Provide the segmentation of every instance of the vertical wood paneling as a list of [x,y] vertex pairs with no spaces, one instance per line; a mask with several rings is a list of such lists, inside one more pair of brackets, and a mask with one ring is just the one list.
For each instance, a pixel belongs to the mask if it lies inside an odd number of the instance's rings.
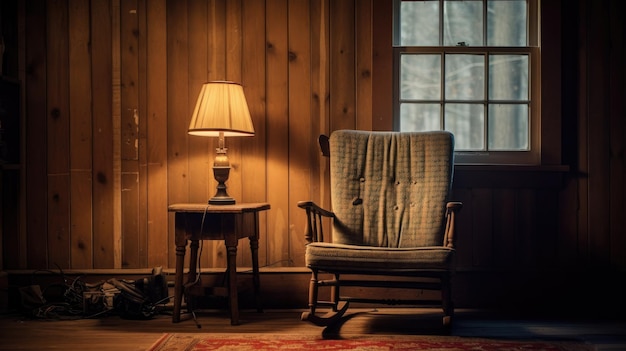
[[25,119],[25,148],[25,177],[27,185],[26,194],[26,209],[28,216],[26,232],[27,236],[27,256],[22,258],[25,267],[39,269],[47,266],[47,256],[48,252],[47,239],[47,183],[46,176],[47,172],[46,141],[47,130],[46,89],[46,3],[42,1],[28,1],[25,8],[25,43],[27,48],[25,58],[26,71],[25,88]]
[[494,249],[493,262],[494,266],[503,269],[517,268],[516,266],[519,261],[517,254],[516,246],[518,232],[517,231],[516,194],[515,190],[511,189],[495,189],[492,196],[493,202],[492,208],[493,214],[493,234],[494,232],[493,243]]
[[116,255],[114,251],[114,198],[113,147],[113,125],[112,121],[113,111],[112,103],[113,99],[112,86],[113,69],[112,60],[112,42],[111,3],[106,0],[91,0],[91,49],[93,105],[92,109],[93,119],[93,235],[94,254],[93,263],[94,268],[110,268],[115,266],[114,261]]
[[[472,211],[468,214],[472,217],[472,239],[471,243],[472,251],[472,266],[480,268],[487,268],[492,266],[493,260],[493,238],[494,234],[492,226],[493,220],[493,213],[492,189],[472,189],[471,194]],[[468,215],[466,211],[463,215]]]
[[288,137],[289,141],[289,200],[290,246],[291,258],[296,266],[301,266],[304,262],[304,239],[302,228],[304,217],[303,211],[297,208],[297,202],[311,197],[310,185],[312,174],[308,171],[312,160],[302,155],[310,155],[311,148],[315,146],[316,141],[311,139],[310,132],[315,116],[311,116],[311,80],[310,71],[311,59],[309,2],[302,0],[290,0],[288,4],[289,78],[289,112],[290,120],[297,120],[297,123],[289,123]]
[[393,126],[393,120],[388,116],[393,116],[393,109],[392,94],[388,93],[393,90],[393,57],[391,48],[392,46],[392,2],[385,0],[372,0],[373,13],[375,14],[372,19],[373,35],[373,64],[374,68],[372,74],[372,130],[392,130]]
[[356,59],[356,87],[356,128],[362,130],[372,130],[372,103],[373,99],[372,92],[372,62],[373,58],[372,51],[373,36],[372,19],[372,0],[356,0],[355,10],[356,24],[355,38],[356,52],[355,61]]
[[609,71],[611,76],[622,77],[622,79],[609,78],[609,103],[610,143],[610,154],[611,160],[609,180],[611,189],[610,208],[610,248],[611,264],[622,270],[626,270],[626,255],[622,254],[626,251],[626,214],[626,189],[624,185],[626,178],[626,122],[624,117],[626,113],[625,101],[626,93],[626,72],[625,68],[626,56],[624,52],[626,44],[626,26],[623,19],[623,13],[617,1],[611,1],[608,14],[610,24],[608,36],[610,43]]
[[166,72],[167,68],[167,27],[166,0],[151,0],[146,2],[147,30],[146,29],[147,53],[146,78],[147,104],[145,117],[147,133],[146,147],[147,159],[147,214],[148,226],[147,230],[148,242],[148,267],[168,266],[168,253],[172,244],[168,239],[168,219],[167,207],[168,203],[167,180],[167,133],[167,89],[168,85]]
[[[187,119],[190,114],[188,110],[188,56],[187,15],[187,1],[167,1],[167,117],[167,137],[168,153],[167,182],[168,204],[189,202],[188,163],[188,139],[187,134],[188,124]],[[168,243],[174,243],[174,228],[173,215],[169,214]],[[169,253],[168,266],[174,267],[175,259],[175,253],[172,249]]]
[[139,99],[139,47],[138,43],[139,29],[137,0],[128,1],[120,1],[120,47],[121,107],[120,121],[121,133],[121,143],[120,147],[121,159],[121,219],[122,241],[122,268],[138,268],[146,263],[141,261],[139,253],[145,244],[140,242],[139,223],[139,198],[140,194],[139,175],[139,126],[140,122]]
[[546,266],[553,265],[555,261],[555,257],[558,257],[558,219],[554,214],[559,212],[558,191],[550,189],[546,189],[542,191],[536,191],[536,202],[535,206],[536,226],[533,239],[534,244],[533,251],[536,252],[536,260],[539,266]]
[[69,102],[68,94],[69,80],[68,67],[69,63],[68,52],[68,4],[66,0],[47,1],[46,60],[47,75],[46,84],[48,122],[47,127],[47,133],[48,207],[48,267],[58,266],[62,268],[70,268],[70,245],[69,176]]
[[590,18],[588,44],[590,54],[587,68],[589,73],[588,78],[588,122],[587,126],[589,142],[588,147],[588,162],[590,171],[588,181],[588,202],[594,206],[589,206],[589,258],[593,264],[608,265],[610,258],[610,222],[606,215],[610,210],[610,183],[608,176],[610,172],[610,128],[609,119],[603,116],[610,116],[608,87],[611,75],[607,52],[609,48],[607,35],[608,31],[608,23],[605,19],[609,14],[605,2],[589,1],[588,15]]
[[138,129],[138,190],[139,194],[138,205],[137,227],[138,233],[138,257],[139,267],[145,267],[148,262],[148,217],[147,204],[148,198],[147,179],[148,175],[147,146],[147,126],[148,122],[147,113],[147,34],[147,23],[146,0],[137,0],[137,16],[138,28],[137,33],[138,81],[137,83],[138,95],[137,99],[138,103],[137,111]]
[[517,249],[521,258],[518,263],[518,267],[527,270],[532,270],[538,266],[536,259],[538,255],[536,249],[539,244],[536,239],[544,239],[539,237],[536,216],[537,207],[536,194],[533,189],[520,189],[517,193],[517,197],[516,202],[518,203],[517,212],[517,225],[519,232],[517,244]]
[[[588,129],[588,103],[587,99],[578,99],[577,104],[579,113],[577,121],[577,139],[578,143],[577,164],[579,177],[577,177],[578,215],[576,218],[579,259],[580,264],[583,265],[588,262],[588,256],[589,246],[588,242],[589,228],[589,209],[587,205],[589,201],[588,191],[589,187],[588,181],[589,171],[588,157],[589,151],[589,142],[587,137]],[[579,17],[578,35],[581,47],[585,48],[578,58],[578,65],[577,70],[579,73],[578,89],[577,96],[587,96],[587,91],[589,78],[588,71],[586,67],[589,61],[587,56],[589,40],[586,33],[588,25],[587,16],[581,15]],[[588,13],[586,6],[586,1],[580,1],[578,4],[578,14],[584,14]]]
[[[188,96],[187,107],[189,114],[181,117],[179,122],[187,128],[201,88],[202,84],[207,81],[208,69],[208,24],[207,20],[208,8],[206,1],[188,0],[187,28],[189,45],[188,54],[188,70],[189,74],[188,83]],[[189,166],[188,177],[189,189],[189,202],[206,203],[210,196],[208,184],[213,177],[211,166],[215,151],[208,147],[211,138],[196,136],[188,136]],[[202,249],[201,266],[206,267],[210,261],[218,253],[210,249]],[[215,246],[208,243],[203,243],[204,248]]]
[[[267,137],[266,126],[266,79],[265,40],[266,36],[265,27],[265,1],[253,0],[243,0],[242,19],[242,35],[243,39],[242,48],[244,55],[242,59],[242,83],[254,126],[255,132],[254,137],[241,138],[242,158],[241,170],[243,183],[241,200],[247,202],[262,202],[267,198],[266,155],[265,141]],[[259,262],[265,262],[267,254],[267,212],[262,212],[259,216],[259,225],[261,229],[259,245]],[[251,251],[247,240],[241,241],[242,249],[242,266],[251,266]]]
[[[313,119],[313,124],[311,130],[311,139],[315,145],[310,146],[311,171],[312,175],[310,200],[314,201],[325,208],[331,208],[330,201],[330,179],[328,158],[322,156],[317,140],[321,134],[330,135],[330,124],[329,101],[330,93],[329,64],[330,60],[329,53],[330,38],[329,29],[329,0],[311,2],[310,8],[311,16],[311,78],[312,96],[311,115]],[[324,231],[331,234],[330,221],[326,221]],[[304,234],[304,229],[299,230]]]
[[[242,62],[243,58],[242,21],[242,0],[227,0],[225,7],[225,28],[226,59],[225,74],[226,80],[235,82],[242,83]],[[233,137],[231,138],[226,138],[226,146],[228,149],[228,155],[231,165],[231,169],[228,182],[227,183],[229,195],[237,200],[241,201],[242,197],[242,177],[241,170],[242,158],[241,137]],[[241,259],[239,255],[237,259]],[[240,243],[239,248],[242,248]]]
[[68,21],[69,31],[69,90],[70,150],[70,210],[71,268],[91,268],[93,256],[92,223],[92,157],[91,70],[89,12],[89,0],[70,0]]
[[356,81],[355,74],[356,70],[355,53],[355,0],[337,0],[330,2],[330,72],[330,99],[331,131],[342,129],[357,129],[356,100]]
[[[216,191],[211,169],[216,141],[211,138],[189,138],[187,124],[201,84],[206,80],[232,80],[243,84],[257,133],[253,138],[230,138],[226,141],[233,168],[228,185],[230,194],[239,201],[269,201],[273,208],[261,217],[261,260],[266,264],[303,265],[304,212],[296,207],[297,201],[312,199],[328,206],[328,172],[326,160],[319,156],[316,136],[339,128],[391,129],[391,2],[380,0],[182,0],[59,0],[20,2],[22,55],[20,60],[24,97],[24,204],[20,215],[26,228],[20,238],[3,238],[3,258],[6,268],[45,268],[56,264],[71,268],[174,267],[173,218],[167,216],[167,204],[178,202],[203,202]],[[613,266],[624,268],[624,189],[623,24],[615,1],[595,2],[584,0],[576,3],[579,23],[577,62],[575,102],[576,126],[562,125],[575,135],[576,150],[563,149],[567,160],[576,160],[564,188],[455,188],[454,199],[465,203],[459,219],[458,264],[464,271],[542,271],[549,263],[558,267]],[[225,267],[223,243],[210,242],[201,266]],[[241,265],[250,265],[248,242],[242,239],[238,260]],[[548,37],[558,42],[558,30]],[[561,106],[551,106],[557,114]]]
[[266,0],[266,38],[264,42],[266,46],[266,117],[267,132],[266,136],[267,154],[267,200],[273,208],[268,212],[267,251],[267,259],[265,264],[276,264],[280,262],[286,262],[290,259],[289,242],[289,218],[290,200],[288,192],[289,172],[289,139],[284,137],[288,134],[289,119],[288,50],[288,0]]
[[122,200],[123,195],[122,172],[124,167],[122,157],[122,76],[121,68],[122,64],[121,59],[121,15],[120,0],[110,0],[111,5],[111,39],[112,87],[112,113],[113,165],[113,251],[114,268],[121,268],[123,265],[123,219]]
[[[208,75],[209,80],[226,80],[227,55],[226,38],[226,0],[211,0],[208,5],[208,34],[207,38],[208,56]],[[223,242],[216,241],[212,241],[205,244],[210,267],[226,267],[226,249]],[[204,138],[209,140],[208,153],[206,157],[208,161],[207,166],[208,189],[207,198],[211,197],[215,194],[217,182],[214,179],[212,169],[213,160],[215,157],[215,151],[218,144],[216,138]],[[227,141],[229,149],[232,137]],[[226,186],[230,186],[230,182]]]
[[[198,0],[189,0],[188,5],[188,22],[187,27],[189,44],[189,86],[188,107],[189,115],[180,117],[180,122],[187,127],[199,93],[202,86],[208,79],[208,23],[206,19],[208,10],[206,1]],[[189,136],[189,171],[188,175],[190,188],[189,201],[194,202],[206,202],[210,196],[208,186],[209,180],[213,178],[211,167],[214,151],[208,147],[210,138],[197,136]]]

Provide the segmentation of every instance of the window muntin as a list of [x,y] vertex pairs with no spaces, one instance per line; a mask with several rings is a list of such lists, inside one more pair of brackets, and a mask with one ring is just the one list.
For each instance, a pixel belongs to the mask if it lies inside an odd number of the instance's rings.
[[442,129],[455,133],[457,161],[476,163],[539,163],[538,125],[539,120],[538,93],[531,83],[532,78],[538,80],[538,69],[537,30],[530,27],[531,17],[536,15],[536,0],[432,0],[420,1],[394,0],[395,21],[394,33],[395,81],[395,130],[414,131]]

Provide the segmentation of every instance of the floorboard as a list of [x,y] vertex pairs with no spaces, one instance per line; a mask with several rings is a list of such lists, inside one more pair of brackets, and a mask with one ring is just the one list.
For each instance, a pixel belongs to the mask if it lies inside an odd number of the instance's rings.
[[[0,315],[0,350],[146,350],[164,333],[260,333],[283,334],[330,334],[341,337],[357,337],[361,335],[437,335],[446,333],[440,326],[441,316],[424,309],[387,308],[383,309],[353,309],[340,328],[334,330],[317,327],[299,320],[301,310],[271,310],[260,313],[253,311],[241,311],[241,326],[231,326],[227,311],[200,311],[197,315],[197,323],[190,319],[175,324],[171,322],[171,316],[166,312],[159,314],[148,320],[128,320],[115,315],[91,319],[60,320],[48,319],[30,319],[18,314]],[[450,334],[458,336],[509,339],[529,339],[566,341],[579,340],[595,345],[597,350],[626,350],[626,322],[602,320],[572,320],[521,318],[512,318],[482,311],[460,310]]]

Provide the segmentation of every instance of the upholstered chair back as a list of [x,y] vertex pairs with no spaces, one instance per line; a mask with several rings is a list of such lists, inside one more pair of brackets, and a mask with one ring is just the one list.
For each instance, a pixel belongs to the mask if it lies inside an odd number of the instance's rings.
[[336,216],[333,227],[333,243],[398,248],[436,246],[443,245],[446,206],[453,174],[453,156],[454,140],[452,134],[444,131],[403,133],[395,132],[377,132],[346,130],[332,132],[330,139],[330,166],[332,206]]

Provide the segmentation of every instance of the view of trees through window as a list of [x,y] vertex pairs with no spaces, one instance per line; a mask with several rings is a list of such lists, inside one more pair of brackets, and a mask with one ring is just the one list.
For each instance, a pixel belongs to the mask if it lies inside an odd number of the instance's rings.
[[448,130],[455,134],[456,149],[460,151],[526,151],[530,149],[531,100],[530,87],[531,54],[528,36],[528,0],[430,0],[420,1],[396,0],[394,40],[397,50],[396,56],[397,111],[396,128],[403,131]]

